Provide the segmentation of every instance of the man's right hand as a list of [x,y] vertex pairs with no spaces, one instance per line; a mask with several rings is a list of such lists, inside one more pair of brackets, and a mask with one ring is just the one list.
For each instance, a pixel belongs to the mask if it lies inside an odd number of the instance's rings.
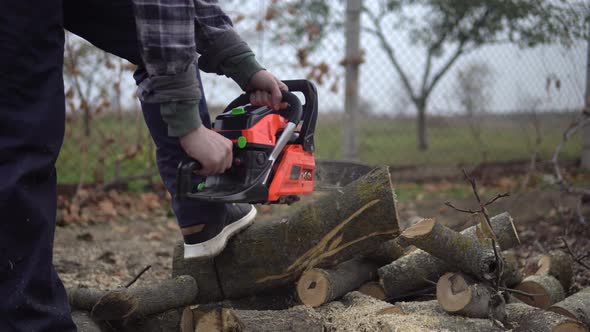
[[231,141],[223,136],[201,125],[200,127],[190,132],[186,135],[180,138],[180,143],[182,147],[189,156],[197,161],[201,164],[201,169],[197,171],[197,174],[205,176],[220,174],[224,172],[231,167],[233,159],[232,151],[233,145]]

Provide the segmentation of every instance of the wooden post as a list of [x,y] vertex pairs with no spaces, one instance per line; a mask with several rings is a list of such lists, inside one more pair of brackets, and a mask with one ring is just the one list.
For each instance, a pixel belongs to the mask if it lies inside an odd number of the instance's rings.
[[346,28],[345,32],[346,44],[346,57],[344,62],[346,70],[345,77],[346,81],[345,86],[345,96],[344,107],[345,111],[344,122],[342,154],[345,160],[356,160],[358,157],[358,134],[359,92],[359,71],[361,54],[360,53],[360,20],[362,4],[362,0],[347,0],[346,17]]

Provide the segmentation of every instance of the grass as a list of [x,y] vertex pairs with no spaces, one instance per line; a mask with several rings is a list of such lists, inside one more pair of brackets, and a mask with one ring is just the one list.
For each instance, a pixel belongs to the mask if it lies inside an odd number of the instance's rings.
[[[534,129],[526,115],[503,115],[482,117],[478,122],[479,130],[484,146],[478,144],[467,122],[459,117],[431,118],[428,124],[429,151],[417,150],[415,120],[409,119],[366,117],[360,127],[360,137],[359,156],[361,161],[369,164],[406,165],[426,165],[439,166],[463,164],[474,164],[482,161],[482,150],[487,150],[487,161],[528,160],[533,152]],[[81,179],[87,183],[112,181],[115,176],[115,165],[119,164],[120,178],[149,173],[156,174],[154,163],[155,158],[153,144],[141,116],[135,113],[127,113],[122,116],[106,113],[93,119],[91,136],[85,140],[80,121],[68,121],[65,142],[57,163],[59,183],[76,183]],[[317,160],[340,159],[342,144],[342,122],[339,115],[324,115],[320,117],[316,131]],[[571,118],[571,114],[548,114],[538,116],[543,139],[538,153],[541,159],[550,158]],[[561,159],[578,159],[581,149],[581,140],[576,136],[563,150]],[[134,146],[138,148],[137,153],[133,156]]]

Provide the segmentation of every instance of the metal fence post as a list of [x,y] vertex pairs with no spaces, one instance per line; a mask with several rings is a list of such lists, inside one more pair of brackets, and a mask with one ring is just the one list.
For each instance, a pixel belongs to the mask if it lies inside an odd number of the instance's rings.
[[347,0],[346,13],[346,27],[345,31],[346,45],[346,57],[344,62],[346,70],[345,75],[345,101],[344,105],[345,111],[344,117],[342,155],[345,160],[358,160],[358,155],[359,103],[359,69],[361,61],[360,42],[360,20],[362,4],[362,0]]

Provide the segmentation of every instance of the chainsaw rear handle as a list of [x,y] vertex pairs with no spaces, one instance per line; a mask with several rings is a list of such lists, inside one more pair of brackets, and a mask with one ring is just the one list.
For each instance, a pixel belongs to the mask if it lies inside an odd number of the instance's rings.
[[[282,98],[281,102],[285,102],[289,104],[289,112],[288,121],[297,124],[301,121],[301,118],[303,113],[301,101],[299,99],[296,95],[288,91],[282,91]],[[250,99],[251,93],[246,93],[241,95],[234,100],[225,108],[224,112],[230,111],[231,109],[249,104],[250,104]]]
[[[286,80],[282,82],[288,87],[290,92],[301,92],[305,98],[305,103],[302,107],[303,114],[302,116],[303,122],[296,143],[302,145],[305,151],[312,153],[315,151],[314,136],[318,113],[317,107],[318,103],[317,90],[315,86],[311,81],[305,80]],[[225,108],[224,113],[236,107],[246,105],[250,103],[250,93],[240,95]]]

